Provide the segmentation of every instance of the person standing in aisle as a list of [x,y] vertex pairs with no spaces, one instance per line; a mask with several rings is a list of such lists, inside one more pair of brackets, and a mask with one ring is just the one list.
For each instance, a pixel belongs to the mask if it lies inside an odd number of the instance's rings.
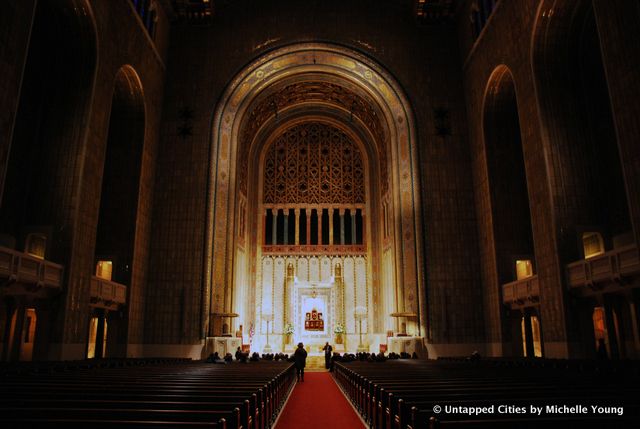
[[326,369],[330,369],[331,363],[332,350],[333,350],[331,345],[327,341],[324,347],[323,347],[325,359],[325,367]]
[[302,342],[300,342],[297,348],[294,353],[294,357],[297,374],[297,380],[303,382],[304,382],[304,369],[306,365],[306,361],[307,353]]

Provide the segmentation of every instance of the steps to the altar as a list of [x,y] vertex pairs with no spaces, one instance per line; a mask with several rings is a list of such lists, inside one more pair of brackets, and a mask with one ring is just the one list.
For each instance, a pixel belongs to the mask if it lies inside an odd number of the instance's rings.
[[305,371],[326,371],[325,367],[325,363],[324,356],[308,356],[306,360],[306,364]]

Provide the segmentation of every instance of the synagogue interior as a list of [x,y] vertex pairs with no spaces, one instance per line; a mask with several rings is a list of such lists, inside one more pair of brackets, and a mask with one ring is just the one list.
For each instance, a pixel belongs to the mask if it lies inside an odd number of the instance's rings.
[[[640,325],[640,2],[627,0],[7,0],[0,15],[0,295],[0,398],[7,398],[0,420],[21,427],[160,427],[289,428],[312,416],[294,409],[296,395],[344,397],[354,422],[333,424],[344,428],[537,427],[543,420],[578,427],[635,427],[640,415]],[[162,402],[149,391],[175,393],[176,385],[191,392],[188,403]],[[497,407],[473,419],[456,405]],[[209,381],[226,393],[192,399]],[[299,348],[306,350],[307,385],[297,371]],[[565,412],[543,407],[577,402],[587,411]],[[328,403],[313,420],[338,414],[339,404]],[[59,398],[48,404],[46,391],[63,387]],[[110,394],[90,386],[114,384]],[[554,391],[556,401],[542,401]]]

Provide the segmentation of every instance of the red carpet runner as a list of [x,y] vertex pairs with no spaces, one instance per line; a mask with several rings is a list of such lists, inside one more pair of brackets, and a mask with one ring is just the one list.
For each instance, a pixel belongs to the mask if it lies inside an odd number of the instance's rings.
[[305,376],[305,381],[297,383],[274,429],[361,429],[365,428],[357,414],[337,386],[328,372],[307,372]]

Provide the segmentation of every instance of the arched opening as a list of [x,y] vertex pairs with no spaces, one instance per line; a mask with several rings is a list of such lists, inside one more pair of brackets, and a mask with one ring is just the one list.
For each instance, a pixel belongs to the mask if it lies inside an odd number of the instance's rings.
[[[491,206],[491,214],[498,287],[511,282],[520,281],[526,282],[535,273],[535,255],[533,241],[526,171],[523,154],[515,84],[510,71],[504,66],[500,66],[491,75],[486,91],[483,124]],[[522,355],[523,351],[521,345],[523,341],[533,345],[533,329],[521,329],[508,320],[515,316],[519,321],[521,311],[524,307],[538,305],[531,301],[524,301],[522,309],[510,312],[499,304],[502,322],[503,340],[506,354]],[[528,315],[525,323],[529,324],[532,319]],[[525,350],[533,354],[533,346]],[[522,338],[525,333],[528,337]]]
[[[3,238],[1,245],[47,261],[65,265],[67,261],[71,237],[70,221],[74,207],[74,187],[78,173],[81,150],[85,135],[96,65],[96,35],[90,7],[85,0],[39,0],[36,5],[10,148],[0,210],[0,234]],[[29,318],[36,327],[29,353],[23,353],[24,341],[5,344],[4,358],[15,360],[29,356],[39,360],[45,358],[51,337],[51,314],[48,309],[51,304],[51,293],[38,292],[31,285],[16,283],[0,292],[5,296],[5,338],[26,338],[17,331],[9,333],[14,315],[20,323],[14,324],[15,329],[20,329]],[[15,300],[7,295],[16,295]]]
[[[62,227],[64,205],[69,204],[66,179],[73,176],[73,169],[64,163],[80,143],[86,121],[88,99],[90,100],[96,58],[95,36],[86,5],[81,1],[44,1],[37,2],[19,103],[13,134],[0,218],[0,227],[4,233],[15,236],[18,247],[22,247],[28,234],[37,230],[51,233],[50,228],[58,229]],[[54,245],[48,258],[62,262],[62,249]],[[48,237],[59,242],[61,237]]]
[[[553,201],[560,261],[563,265],[582,260],[597,253],[614,251],[634,243],[629,209],[609,95],[608,84],[604,70],[598,31],[592,3],[575,0],[542,1],[534,32],[532,60],[544,136],[548,149],[548,165]],[[594,332],[592,316],[594,300],[590,298],[579,298],[574,305],[559,291],[556,297],[548,296],[549,306],[553,305],[553,300],[565,308],[564,326],[555,330],[567,332],[567,338],[562,340],[581,345],[582,350],[575,352],[587,356],[595,356],[596,349],[593,345]],[[596,296],[597,300],[608,302],[608,291],[593,292],[593,288],[589,291],[576,291],[581,295]],[[609,346],[615,342],[609,338],[606,342]],[[590,253],[594,247],[599,247],[595,253]],[[631,325],[625,321],[620,326]],[[613,293],[620,293],[619,287]]]
[[543,3],[534,38],[533,63],[541,115],[552,155],[554,184],[559,200],[557,204],[560,225],[566,232],[560,238],[564,263],[584,257],[582,250],[582,232],[589,229],[603,232],[606,249],[612,248],[614,242],[624,241],[624,235],[631,230],[628,205],[610,104],[608,87],[603,67],[597,27],[591,2],[567,1]]
[[[100,279],[98,284],[117,284],[126,286],[129,292],[132,285],[133,262],[140,177],[145,131],[145,111],[143,93],[139,78],[131,67],[125,66],[118,71],[115,80],[109,123],[109,127],[100,198],[100,209],[97,230],[95,256],[97,271],[93,274]],[[98,334],[93,337],[96,342],[93,346],[96,356],[102,356],[102,343],[108,344],[106,356],[124,356],[127,339],[127,314],[120,308],[114,307],[109,300],[92,299],[93,317],[97,318],[100,326],[105,326],[104,330],[98,329]],[[107,332],[107,324],[103,319],[109,319]]]
[[[271,344],[281,349],[290,320],[272,318],[274,302],[290,315],[297,314],[304,321],[306,305],[291,298],[297,293],[310,293],[309,303],[317,303],[316,313],[322,313],[323,338],[333,340],[339,326],[347,344],[358,345],[354,308],[365,309],[358,317],[362,319],[364,346],[377,348],[379,343],[386,343],[386,331],[399,332],[399,323],[391,314],[404,314],[408,333],[419,337],[427,334],[426,295],[421,254],[422,250],[414,125],[410,107],[396,82],[378,66],[362,55],[340,47],[322,44],[297,44],[273,51],[246,67],[232,82],[223,96],[215,115],[212,145],[207,260],[209,308],[204,308],[210,336],[219,335],[224,314],[239,314],[233,323],[254,327],[251,347],[260,352],[265,344],[268,319]],[[349,206],[326,201],[289,200],[287,192],[329,192],[333,182],[320,180],[314,188],[301,180],[303,163],[273,165],[283,170],[285,201],[266,205],[262,197],[266,154],[271,143],[280,139],[296,124],[323,128],[338,140],[345,136],[356,145],[366,163],[363,189],[367,194],[364,203],[351,202]],[[335,320],[336,311],[328,310],[343,297],[350,307],[344,309],[345,321]],[[327,164],[308,164],[309,169],[339,171],[331,157]],[[246,217],[224,217],[220,213],[239,213],[237,206],[246,208]],[[255,232],[239,237],[234,233],[240,230]],[[234,227],[239,219],[245,219],[246,226]],[[382,214],[385,203],[388,210],[386,224]],[[354,193],[351,184],[340,192]],[[320,132],[320,158],[324,138]],[[343,255],[346,248],[353,249],[353,254]],[[363,287],[350,287],[361,280]],[[285,268],[290,264],[294,268],[291,274]],[[238,267],[244,267],[245,274],[238,273]],[[289,247],[286,254],[278,250]]]
[[[248,200],[261,202],[253,205],[255,215],[250,217],[257,225],[258,231],[275,228],[277,236],[284,239],[256,243],[259,257],[248,264],[255,266],[257,284],[254,296],[256,319],[261,320],[266,312],[276,315],[271,322],[271,345],[278,350],[291,351],[295,343],[316,344],[335,341],[336,326],[347,326],[347,337],[355,332],[353,309],[357,305],[367,308],[367,279],[371,277],[367,262],[371,260],[371,255],[364,246],[358,246],[352,238],[351,232],[356,221],[355,209],[372,212],[367,195],[371,194],[368,170],[370,163],[360,138],[341,121],[320,115],[313,106],[305,106],[303,115],[290,117],[288,111],[281,111],[271,130],[260,134],[255,141],[257,145],[249,162],[248,177],[241,179],[257,186],[247,186]],[[265,214],[274,209],[281,213],[282,222],[276,222],[268,229],[270,218]],[[350,267],[350,274],[357,270],[358,276],[341,277],[341,266]],[[301,243],[300,231],[309,232],[309,243]],[[363,320],[365,333],[371,333],[371,327],[367,328],[367,321]],[[372,226],[359,226],[367,233]],[[266,322],[260,331],[266,333]],[[285,332],[288,326],[291,331],[290,335]],[[291,268],[285,274],[285,267]]]

